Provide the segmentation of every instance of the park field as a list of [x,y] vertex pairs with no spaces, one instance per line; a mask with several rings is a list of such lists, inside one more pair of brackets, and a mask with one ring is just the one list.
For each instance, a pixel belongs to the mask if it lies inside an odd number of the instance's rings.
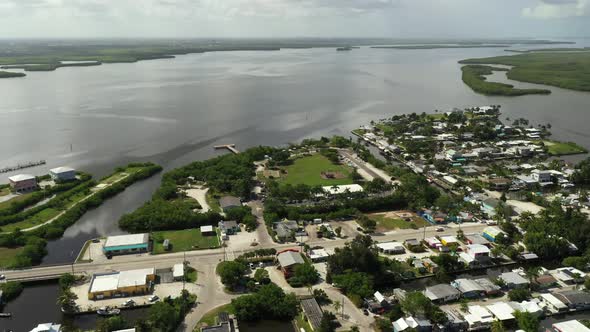
[[562,142],[545,140],[543,142],[546,147],[549,154],[555,156],[579,154],[587,153],[589,151],[584,148],[580,146],[573,142]]
[[411,221],[407,221],[399,217],[392,216],[388,213],[375,213],[368,216],[377,222],[376,230],[381,232],[394,230],[397,229],[415,229],[430,225],[427,221],[417,216],[412,216]]
[[[566,52],[555,52],[532,52],[509,56],[502,56],[483,58],[468,59],[460,61],[460,63],[472,65],[477,64],[505,65],[514,66],[506,72],[508,78],[514,80],[524,82],[542,84],[573,90],[586,91],[590,91],[590,51]],[[473,88],[470,83],[466,82],[471,87]]]
[[[216,248],[220,247],[218,235],[212,235],[206,236],[202,235],[199,229],[186,229],[188,230],[166,231],[161,231],[153,232],[154,243],[153,248],[153,253],[156,254],[187,251],[203,249]],[[165,239],[170,240],[171,248],[168,252],[164,248],[163,243]]]
[[[301,184],[305,184],[311,186],[327,186],[352,184],[351,174],[353,170],[352,168],[345,165],[337,165],[333,163],[327,158],[319,154],[316,154],[296,159],[292,164],[283,168],[286,172],[286,175],[283,175],[280,181],[281,183],[294,185]],[[334,178],[327,178],[321,175],[326,172],[333,173],[339,175]]]
[[10,266],[13,258],[24,250],[24,247],[11,248],[1,247],[0,248],[0,268],[3,267]]

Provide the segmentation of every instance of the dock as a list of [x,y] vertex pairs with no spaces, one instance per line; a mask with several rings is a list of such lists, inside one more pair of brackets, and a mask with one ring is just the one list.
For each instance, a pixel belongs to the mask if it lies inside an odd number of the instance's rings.
[[19,164],[15,166],[6,167],[1,169],[0,168],[0,173],[6,173],[18,170],[27,168],[34,167],[46,164],[46,160],[39,160],[41,161],[36,161],[28,162],[24,164]]
[[235,148],[235,144],[227,144],[225,145],[218,145],[214,146],[214,149],[226,149],[235,154],[239,154],[241,152]]

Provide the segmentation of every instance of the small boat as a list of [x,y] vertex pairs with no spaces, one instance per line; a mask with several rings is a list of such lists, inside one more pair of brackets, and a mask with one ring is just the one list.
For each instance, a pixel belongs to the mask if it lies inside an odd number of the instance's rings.
[[9,318],[13,315],[11,313],[0,313],[0,318]]
[[103,307],[97,310],[97,314],[101,316],[112,316],[120,314],[120,309],[117,308]]

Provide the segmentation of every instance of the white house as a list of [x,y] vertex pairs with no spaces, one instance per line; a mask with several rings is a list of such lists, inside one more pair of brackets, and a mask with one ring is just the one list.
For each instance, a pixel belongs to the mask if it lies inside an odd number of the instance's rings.
[[76,172],[73,168],[67,167],[59,167],[51,169],[49,173],[52,179],[57,182],[62,181],[67,181],[72,180],[76,178]]

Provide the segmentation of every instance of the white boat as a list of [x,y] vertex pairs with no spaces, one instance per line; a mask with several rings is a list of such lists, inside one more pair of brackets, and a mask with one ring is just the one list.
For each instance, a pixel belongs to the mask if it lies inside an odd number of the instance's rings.
[[103,307],[97,310],[97,314],[101,316],[112,316],[120,314],[120,309],[117,308]]

